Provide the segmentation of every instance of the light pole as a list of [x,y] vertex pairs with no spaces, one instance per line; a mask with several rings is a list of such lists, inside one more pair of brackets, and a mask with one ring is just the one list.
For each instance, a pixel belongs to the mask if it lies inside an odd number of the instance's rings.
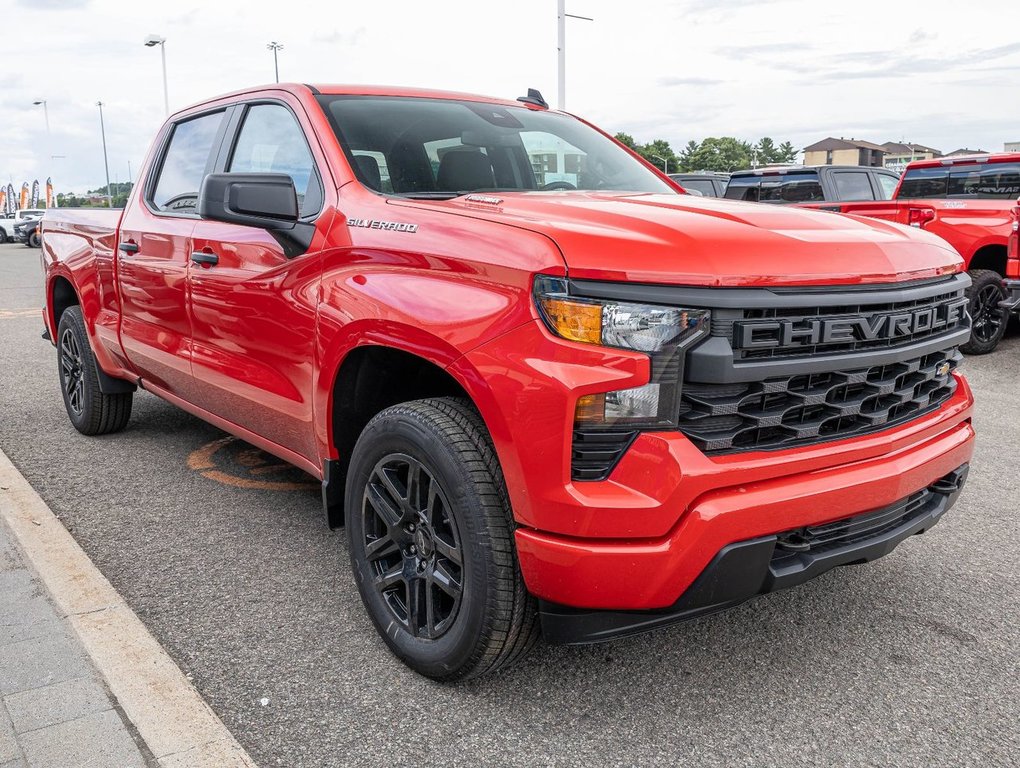
[[167,82],[167,75],[165,51],[165,45],[166,39],[157,35],[149,35],[144,41],[144,45],[149,48],[159,45],[161,49],[162,68],[165,111],[166,115],[169,116],[168,87]]
[[273,41],[267,45],[267,49],[273,50],[274,62],[275,82],[279,83],[278,60],[278,51],[284,48],[283,44]]
[[[54,158],[53,151],[50,125],[48,117],[48,109],[47,100],[43,99],[40,99],[33,102],[34,107],[40,105],[43,107],[46,129],[47,143],[46,152],[50,159],[49,165],[52,166],[52,162]],[[51,166],[49,177],[52,182],[52,168]]]
[[558,44],[558,109],[565,110],[565,45],[566,41],[565,26],[566,17],[584,20],[593,21],[592,18],[565,13],[565,0],[557,0]]
[[664,166],[664,174],[668,174],[668,160],[660,156],[654,154],[651,156],[662,162]]
[[105,128],[103,116],[103,102],[97,100],[96,104],[99,109],[101,128],[102,141],[106,182],[108,203],[108,207],[112,209],[112,190],[110,186],[110,182],[109,169],[105,136]]

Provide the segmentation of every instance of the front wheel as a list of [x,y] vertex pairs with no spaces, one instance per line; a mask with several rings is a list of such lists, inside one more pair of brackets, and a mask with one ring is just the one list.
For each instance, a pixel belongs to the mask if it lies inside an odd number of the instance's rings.
[[969,292],[969,310],[972,320],[972,332],[970,340],[960,348],[964,353],[976,355],[990,353],[995,349],[1005,332],[1008,322],[1008,314],[999,306],[1007,297],[1001,276],[992,270],[973,270],[969,272],[972,282]]
[[37,229],[36,231],[29,236],[27,243],[28,246],[34,248],[39,248],[41,245],[41,237]]
[[64,311],[60,318],[57,334],[58,374],[65,407],[73,426],[81,433],[89,436],[111,433],[123,429],[130,417],[133,393],[104,394],[100,388],[97,363],[90,346],[80,306],[71,306]]
[[477,412],[463,399],[445,398],[410,402],[390,407],[369,421],[353,451],[346,490],[347,532],[352,567],[363,602],[377,630],[392,652],[412,669],[434,679],[448,681],[478,676],[514,661],[530,647],[538,634],[537,609],[522,580],[513,540],[513,523],[503,477],[488,434]]

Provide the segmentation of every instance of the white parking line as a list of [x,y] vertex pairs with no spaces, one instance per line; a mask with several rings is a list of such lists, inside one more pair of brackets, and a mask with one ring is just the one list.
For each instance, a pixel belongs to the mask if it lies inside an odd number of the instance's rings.
[[0,450],[0,513],[10,526],[60,610],[66,613],[92,660],[122,708],[159,763],[166,768],[211,768],[254,767],[254,763],[164,650],[3,452]]

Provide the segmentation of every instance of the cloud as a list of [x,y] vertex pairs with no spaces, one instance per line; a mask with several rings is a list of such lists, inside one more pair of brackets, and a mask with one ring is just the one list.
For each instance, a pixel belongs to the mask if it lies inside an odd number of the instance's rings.
[[909,42],[912,44],[917,44],[936,39],[938,33],[926,31],[920,28],[913,31],[909,37]]
[[73,10],[86,7],[92,0],[17,0],[19,5],[33,9],[54,10]]
[[364,37],[367,32],[367,28],[363,26],[357,28],[351,32],[341,32],[337,30],[327,33],[320,34],[313,37],[314,41],[328,44],[354,46]]
[[707,86],[720,84],[725,81],[720,79],[700,77],[668,77],[660,77],[657,82],[661,86],[667,87],[684,86]]

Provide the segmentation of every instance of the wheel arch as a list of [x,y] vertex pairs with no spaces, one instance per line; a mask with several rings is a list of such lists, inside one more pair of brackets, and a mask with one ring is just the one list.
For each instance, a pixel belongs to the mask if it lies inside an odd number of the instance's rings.
[[967,270],[985,269],[996,272],[1002,276],[1006,277],[1007,251],[1006,243],[996,243],[985,243],[975,251],[968,263]]
[[325,425],[324,441],[327,451],[323,464],[323,501],[328,524],[335,528],[343,524],[343,496],[350,456],[359,436],[372,417],[384,409],[398,403],[434,397],[457,397],[465,399],[477,410],[490,433],[495,428],[490,419],[499,417],[485,406],[484,381],[452,345],[419,329],[407,329],[407,335],[394,334],[391,327],[386,338],[364,337],[349,345],[328,369],[329,374],[319,380],[327,382],[325,406],[318,420]]

